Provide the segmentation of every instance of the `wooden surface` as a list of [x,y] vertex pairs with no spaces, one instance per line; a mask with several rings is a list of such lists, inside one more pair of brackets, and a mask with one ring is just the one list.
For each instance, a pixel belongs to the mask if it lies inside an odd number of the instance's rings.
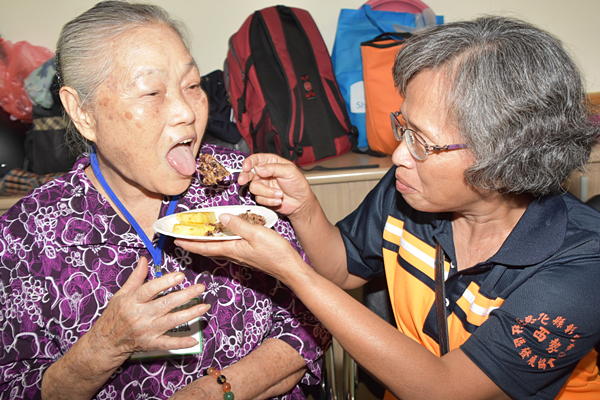
[[0,196],[0,215],[4,214],[9,208],[21,198],[21,196]]
[[305,171],[304,173],[330,222],[336,223],[358,207],[366,195],[378,182],[393,165],[390,156],[380,158],[350,152],[341,156],[303,167],[309,169],[317,165],[331,168],[361,166],[374,166],[367,168],[355,168],[325,171]]
[[356,209],[360,204],[368,192],[377,184],[378,180],[371,180],[367,181],[349,182],[340,183],[317,185],[311,185],[312,190],[319,201],[329,221],[335,224]]
[[[566,189],[584,202],[595,195],[600,194],[600,146],[599,146],[593,150],[584,171],[576,171],[562,184]],[[596,113],[600,112],[600,92],[593,93],[588,93],[588,98]]]
[[[313,185],[371,180],[379,180],[389,169],[392,165],[391,156],[386,156],[381,158],[350,152],[345,154],[331,159],[308,165],[303,167],[305,176],[310,184]],[[314,170],[306,171],[316,167],[334,168],[333,170],[323,171]]]
[[593,93],[588,93],[588,98],[592,105],[596,107],[600,106],[600,92],[595,92]]
[[584,202],[595,195],[600,194],[600,144],[592,152],[589,160],[583,172],[575,171],[562,185],[570,192]]

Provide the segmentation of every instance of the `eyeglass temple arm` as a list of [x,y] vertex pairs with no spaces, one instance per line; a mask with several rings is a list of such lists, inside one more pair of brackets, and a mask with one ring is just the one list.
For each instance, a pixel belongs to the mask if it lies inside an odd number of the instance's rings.
[[430,152],[431,151],[442,151],[459,149],[468,148],[468,144],[451,144],[443,146],[431,145],[429,147]]

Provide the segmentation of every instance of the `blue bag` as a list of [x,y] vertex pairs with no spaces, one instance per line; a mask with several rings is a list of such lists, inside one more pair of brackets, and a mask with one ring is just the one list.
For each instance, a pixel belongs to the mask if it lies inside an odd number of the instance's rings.
[[[422,14],[386,11],[372,10],[370,5],[364,4],[360,9],[342,9],[339,16],[335,40],[331,58],[335,75],[352,124],[357,127],[359,135],[358,140],[358,149],[364,151],[368,149],[365,112],[366,108],[362,68],[361,43],[371,40],[383,33],[411,31],[427,24]],[[435,24],[443,24],[444,16],[435,16]]]

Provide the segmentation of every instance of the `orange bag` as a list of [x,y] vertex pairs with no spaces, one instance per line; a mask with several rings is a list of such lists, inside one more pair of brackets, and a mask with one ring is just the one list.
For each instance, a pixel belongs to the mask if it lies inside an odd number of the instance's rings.
[[399,110],[402,100],[394,84],[392,69],[397,52],[402,47],[403,39],[411,35],[407,33],[385,33],[370,41],[361,43],[366,111],[366,131],[369,148],[375,151],[391,155],[398,145],[393,133],[390,120],[390,113]]

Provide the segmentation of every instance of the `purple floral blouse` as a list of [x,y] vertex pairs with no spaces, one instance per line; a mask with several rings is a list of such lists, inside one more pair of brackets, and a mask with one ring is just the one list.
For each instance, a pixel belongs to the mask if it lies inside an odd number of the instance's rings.
[[[152,258],[134,229],[119,217],[86,177],[83,169],[90,164],[86,154],[77,161],[71,172],[40,187],[25,197],[0,218],[0,318],[2,354],[0,365],[0,399],[39,399],[43,372],[70,349],[80,336],[87,332],[102,313],[112,295],[120,289],[143,255],[149,260],[149,280],[154,274]],[[306,360],[308,370],[301,383],[316,384],[321,376],[321,356],[330,342],[330,335],[289,289],[273,278],[257,271],[224,261],[213,260],[182,250],[168,236],[163,247],[163,273],[182,271],[187,276],[178,288],[184,288],[199,282],[207,286],[202,301],[213,305],[201,319],[204,350],[200,355],[174,356],[125,362],[97,393],[96,399],[166,399],[190,382],[200,377],[207,367],[212,366],[222,369],[249,354],[267,338],[278,338],[295,348]],[[180,198],[175,212],[220,205],[255,205],[251,195],[240,197],[238,184],[231,179],[209,187],[203,187],[195,177],[190,187]],[[233,150],[205,144],[200,152],[211,154],[226,167],[240,168],[245,155]],[[306,258],[289,223],[280,219],[273,227]],[[302,389],[297,385],[291,392],[277,398],[286,399],[305,399]],[[165,199],[160,216],[165,216],[168,203]]]

